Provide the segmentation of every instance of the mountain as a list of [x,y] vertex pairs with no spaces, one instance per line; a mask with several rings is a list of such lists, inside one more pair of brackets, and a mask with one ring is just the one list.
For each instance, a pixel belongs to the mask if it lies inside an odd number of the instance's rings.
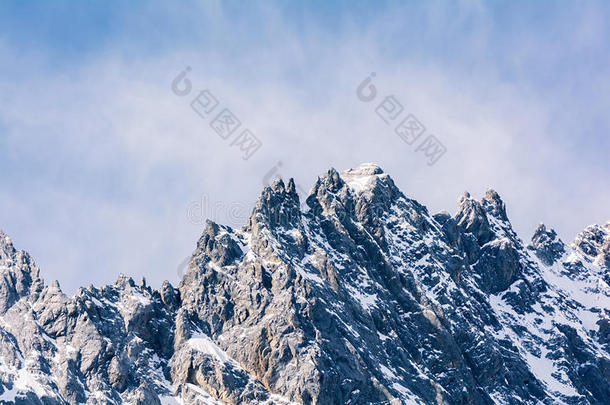
[[278,180],[263,190],[246,225],[239,230],[208,221],[179,286],[165,282],[158,291],[122,275],[112,286],[80,288],[72,298],[62,292],[57,282],[46,286],[29,254],[16,250],[8,236],[0,233],[0,404],[351,404],[607,404],[610,391],[610,224],[589,226],[567,245],[554,231],[541,224],[527,245],[513,231],[503,200],[491,189],[479,202],[466,193],[458,200],[457,214],[432,214],[418,202],[406,197],[377,165],[365,164],[340,174],[332,169],[317,179],[302,210],[294,182]]

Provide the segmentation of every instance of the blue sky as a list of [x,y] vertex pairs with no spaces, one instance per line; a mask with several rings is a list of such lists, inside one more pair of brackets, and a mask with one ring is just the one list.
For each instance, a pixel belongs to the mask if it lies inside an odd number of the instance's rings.
[[[540,221],[554,227],[566,241],[589,224],[609,220],[610,83],[609,6],[602,2],[353,2],[170,2],[69,1],[0,2],[0,227],[11,236],[18,247],[31,251],[47,281],[56,279],[71,293],[80,285],[110,283],[120,273],[147,277],[153,285],[178,278],[176,268],[192,249],[203,228],[187,214],[200,206],[198,215],[240,226],[261,190],[264,176],[281,161],[279,173],[308,190],[318,175],[331,166],[342,170],[370,160],[380,164],[406,193],[435,211],[455,211],[455,202],[464,189],[479,197],[490,186],[505,199],[512,222],[525,240]],[[196,91],[208,89],[263,141],[263,147],[247,162],[190,109],[189,100],[172,94],[169,84],[187,65],[193,69],[189,76]],[[375,85],[383,96],[392,94],[447,147],[447,153],[433,167],[381,121],[371,105],[357,100],[354,90],[370,72],[376,72]]]

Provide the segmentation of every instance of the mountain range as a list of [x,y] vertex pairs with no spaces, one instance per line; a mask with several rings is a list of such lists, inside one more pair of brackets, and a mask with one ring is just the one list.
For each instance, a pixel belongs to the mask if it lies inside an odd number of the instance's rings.
[[0,231],[0,404],[188,404],[346,404],[610,404],[610,223],[588,226],[570,243],[564,243],[554,231],[541,223],[528,243],[518,237],[509,220],[504,202],[494,190],[488,190],[480,201],[466,193],[459,198],[457,212],[430,213],[425,206],[401,193],[389,175],[370,162],[341,173],[331,169],[318,178],[302,205],[293,180],[277,180],[263,190],[244,228],[235,229],[208,220],[182,280],[176,287],[165,281],[158,290],[123,275],[111,286],[81,288],[71,297],[62,292],[57,281],[47,286],[30,254],[15,248],[10,238]]

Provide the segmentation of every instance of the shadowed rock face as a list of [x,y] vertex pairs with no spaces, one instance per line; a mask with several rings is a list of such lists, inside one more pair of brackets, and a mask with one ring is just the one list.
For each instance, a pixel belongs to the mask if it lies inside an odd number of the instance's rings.
[[317,179],[302,211],[294,183],[279,180],[263,190],[247,223],[241,231],[208,221],[178,288],[165,281],[158,291],[122,275],[114,285],[79,290],[72,298],[62,293],[58,282],[46,287],[29,255],[15,249],[7,236],[0,233],[0,402],[24,404],[287,404],[402,404],[604,404],[610,395],[610,290],[608,286],[609,225],[587,227],[571,245],[564,245],[554,232],[541,224],[527,246],[517,237],[509,222],[505,204],[494,190],[488,190],[481,201],[466,194],[459,199],[457,214],[430,214],[424,206],[404,196],[388,175],[372,163],[340,173],[332,169]]

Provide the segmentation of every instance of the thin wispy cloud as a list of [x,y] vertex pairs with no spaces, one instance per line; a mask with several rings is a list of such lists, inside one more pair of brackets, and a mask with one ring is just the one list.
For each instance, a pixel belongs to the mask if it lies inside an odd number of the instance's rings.
[[[282,3],[264,6],[194,2],[175,7],[164,4],[81,6],[69,12],[64,6],[43,6],[46,11],[64,15],[56,24],[81,15],[89,28],[50,26],[42,22],[42,12],[30,14],[13,4],[0,7],[0,33],[0,163],[3,185],[0,195],[0,226],[36,258],[47,280],[58,279],[69,292],[81,284],[110,282],[120,273],[148,277],[153,285],[177,278],[176,268],[191,250],[202,229],[187,220],[188,206],[205,195],[213,202],[237,202],[249,208],[261,190],[265,173],[282,161],[280,173],[307,189],[329,165],[341,170],[369,160],[380,164],[407,194],[434,210],[451,209],[464,189],[480,196],[488,186],[497,189],[506,201],[513,223],[526,239],[540,220],[554,226],[566,240],[590,223],[607,221],[610,198],[608,152],[608,28],[604,3],[566,3],[561,9],[532,5],[518,13],[509,5],[464,2],[454,5],[388,3],[355,7],[349,12],[331,4],[325,9]],[[376,72],[375,85],[382,96],[393,95],[447,146],[447,154],[432,167],[377,117],[373,106],[357,99],[355,89],[370,72]],[[208,89],[260,138],[264,146],[246,162],[189,105],[197,90]],[[188,65],[194,94],[181,99],[171,92],[170,82]],[[20,24],[30,19],[33,29],[26,32]]]

